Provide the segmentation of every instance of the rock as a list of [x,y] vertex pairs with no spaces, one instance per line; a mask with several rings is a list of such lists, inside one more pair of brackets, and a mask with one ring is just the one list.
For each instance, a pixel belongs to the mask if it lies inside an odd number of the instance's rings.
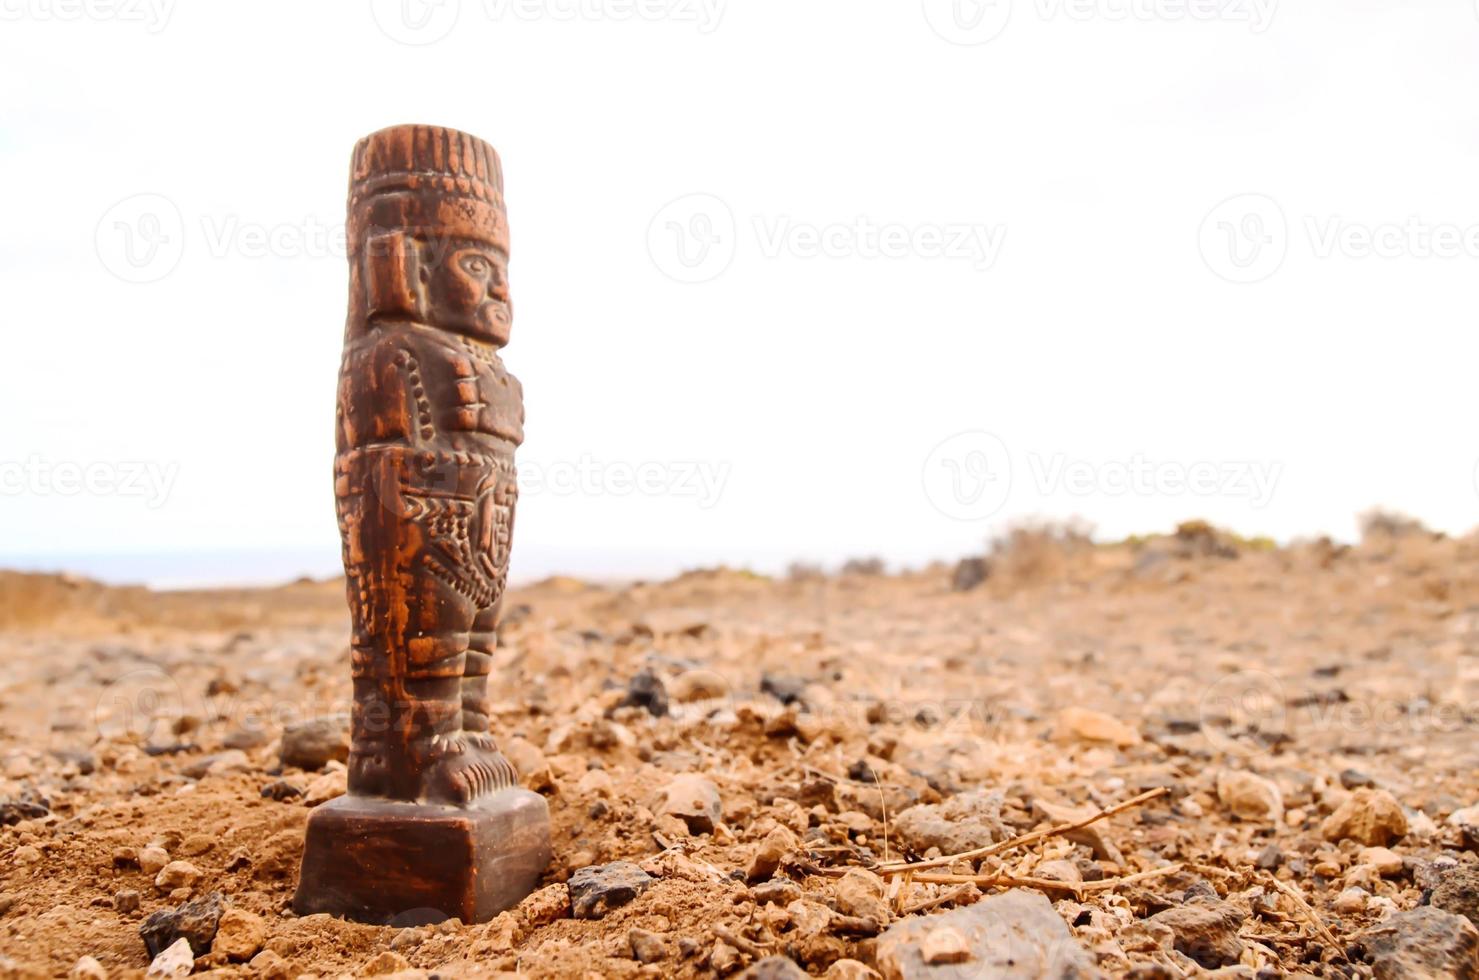
[[1120,747],[1127,747],[1139,744],[1142,740],[1140,734],[1133,728],[1106,714],[1081,707],[1073,706],[1062,710],[1057,716],[1054,733],[1056,739],[1062,741],[1072,741],[1076,740],[1107,743]]
[[279,954],[271,950],[264,950],[252,958],[249,965],[262,980],[288,980],[291,974],[288,962]]
[[1394,876],[1403,872],[1404,864],[1402,857],[1386,847],[1366,847],[1358,854],[1357,865],[1368,866],[1380,876]]
[[84,749],[68,749],[64,748],[52,750],[51,755],[62,763],[76,766],[77,772],[82,775],[89,775],[96,771],[97,763],[96,757],[90,752]]
[[953,591],[962,592],[972,590],[988,579],[990,571],[990,566],[986,559],[977,557],[961,559],[957,564],[952,574],[951,586]]
[[1332,907],[1338,912],[1345,914],[1355,914],[1365,910],[1370,894],[1360,887],[1349,887],[1341,891],[1332,903]]
[[1161,911],[1150,917],[1148,923],[1153,927],[1166,927],[1172,932],[1174,949],[1191,958],[1204,967],[1210,969],[1238,964],[1244,945],[1237,932],[1245,919],[1241,912],[1226,903],[1199,897],[1185,904]]
[[279,779],[263,786],[260,791],[260,797],[280,802],[296,799],[304,794],[304,788],[285,780]]
[[1282,850],[1276,842],[1270,842],[1260,851],[1256,860],[1256,865],[1261,869],[1271,871],[1277,869],[1283,860]]
[[400,930],[392,939],[390,943],[390,949],[398,951],[416,947],[423,943],[428,936],[422,929],[408,927]]
[[514,911],[523,930],[530,933],[554,922],[571,916],[571,894],[567,885],[555,883],[534,891],[515,907]]
[[577,870],[569,877],[568,886],[573,917],[579,919],[601,919],[611,910],[629,903],[645,891],[655,880],[634,863],[618,861],[602,866],[589,866]]
[[1467,980],[1479,975],[1479,930],[1464,917],[1431,907],[1420,907],[1412,910],[1393,914],[1361,935],[1360,939],[1371,960],[1377,980]]
[[875,970],[860,961],[854,959],[844,958],[834,962],[823,975],[824,980],[881,980],[881,975]]
[[1223,770],[1217,776],[1216,789],[1220,803],[1233,815],[1243,820],[1278,823],[1284,818],[1284,806],[1281,792],[1278,786],[1272,781],[1249,772],[1240,770]]
[[193,970],[195,957],[190,944],[186,939],[180,938],[153,958],[145,974],[146,978],[179,978],[188,976]]
[[1390,793],[1384,790],[1362,788],[1354,791],[1321,825],[1321,833],[1327,841],[1350,839],[1367,846],[1386,846],[1406,835],[1408,823],[1400,805]]
[[71,980],[107,980],[107,971],[97,959],[91,956],[82,956],[75,962],[68,975]]
[[385,950],[367,962],[360,970],[360,975],[367,976],[382,976],[394,974],[410,969],[410,962],[403,956],[389,950]]
[[760,689],[762,693],[767,693],[778,699],[785,705],[791,705],[802,701],[807,682],[803,678],[787,675],[764,674],[761,679]]
[[16,848],[13,852],[12,857],[15,864],[26,865],[38,863],[43,860],[43,853],[37,846],[29,844],[25,844]]
[[954,928],[946,926],[930,930],[920,942],[919,948],[921,957],[926,964],[931,965],[962,963],[972,959],[972,952],[964,937]]
[[170,861],[169,853],[163,848],[157,845],[148,845],[137,853],[137,862],[140,868],[146,875],[153,876],[158,874]]
[[1056,881],[1072,883],[1078,883],[1083,881],[1083,875],[1081,869],[1072,861],[1059,859],[1046,861],[1037,866],[1034,873],[1035,877]]
[[673,816],[683,821],[691,835],[710,833],[722,822],[722,803],[717,789],[711,781],[701,775],[689,773],[675,776],[664,789],[654,810],[660,815]]
[[216,935],[212,947],[213,951],[224,955],[233,962],[245,962],[252,959],[261,949],[266,940],[266,924],[260,916],[243,910],[231,908],[221,915]]
[[177,860],[171,862],[161,869],[155,879],[155,885],[158,890],[167,892],[179,888],[190,888],[201,878],[203,874],[199,868],[190,862],[182,860]]
[[800,886],[786,878],[778,878],[755,886],[751,891],[757,905],[773,904],[782,906],[786,906],[802,897]]
[[553,775],[546,755],[540,748],[524,738],[515,737],[501,743],[503,753],[519,775],[521,784],[528,789],[539,791],[553,787]]
[[656,718],[668,715],[668,695],[662,680],[650,669],[644,669],[632,677],[624,697],[618,706],[643,708]]
[[883,899],[884,883],[876,874],[860,868],[852,868],[833,883],[832,889],[838,910],[846,915],[871,919],[881,927],[889,921],[888,907]]
[[345,714],[334,714],[285,727],[281,738],[280,759],[283,765],[296,767],[308,771],[317,771],[332,761],[347,762],[349,747],[349,716]]
[[819,935],[827,930],[833,916],[832,910],[826,905],[803,898],[798,898],[787,905],[785,910],[794,928],[796,935],[801,938],[807,938]]
[[223,745],[229,749],[250,750],[262,747],[270,741],[270,735],[262,728],[253,726],[234,729],[226,734],[223,738]]
[[1462,865],[1447,871],[1432,892],[1430,903],[1435,908],[1465,917],[1479,928],[1479,870],[1472,865]]
[[739,975],[742,980],[806,980],[808,974],[788,957],[776,955],[766,957],[757,961]]
[[141,895],[139,891],[131,889],[123,889],[115,893],[112,898],[112,903],[115,910],[123,914],[135,912],[141,907]]
[[799,846],[794,834],[786,827],[775,827],[759,844],[749,865],[746,875],[746,880],[751,883],[763,881],[773,876],[783,859]]
[[1451,813],[1447,820],[1448,825],[1459,827],[1479,827],[1479,803],[1472,806],[1460,809]]
[[11,826],[23,820],[43,818],[49,814],[49,804],[45,801],[24,795],[19,798],[0,799],[0,826]]
[[641,963],[647,964],[658,962],[666,958],[666,950],[660,936],[655,933],[646,930],[634,928],[627,933],[628,944],[634,959]]
[[956,795],[943,803],[916,805],[900,812],[894,822],[894,828],[904,844],[916,853],[923,853],[932,847],[938,847],[943,854],[959,853],[1007,839],[1013,833],[1001,819],[1002,793],[976,789],[972,792]]
[[703,669],[691,669],[680,674],[668,686],[668,692],[673,701],[684,703],[722,698],[730,693],[731,687],[727,679],[714,671]]
[[156,957],[181,940],[185,940],[195,956],[202,956],[210,951],[226,904],[224,896],[218,892],[211,893],[183,904],[175,909],[156,911],[146,918],[138,930],[151,957]]
[[1346,790],[1354,790],[1360,788],[1375,788],[1375,780],[1369,775],[1356,769],[1348,768],[1339,773],[1339,781]]
[[523,937],[524,932],[517,917],[512,912],[504,911],[493,918],[483,929],[482,940],[496,953],[506,953],[511,951]]
[[230,749],[226,751],[205,756],[193,761],[181,768],[181,774],[193,779],[201,779],[208,775],[217,775],[234,772],[246,771],[252,767],[246,753],[238,749]]
[[[1038,892],[1017,889],[987,898],[973,905],[939,914],[912,917],[896,922],[876,939],[877,968],[887,980],[921,980],[932,977],[987,977],[1009,980],[1048,977],[1060,980],[1101,977],[1092,957],[1074,938],[1047,898]],[[953,930],[965,943],[969,958],[963,966],[927,965],[924,944],[930,934],[942,930]],[[935,949],[940,949],[945,939],[937,939]]]
[[281,879],[297,874],[300,865],[304,842],[304,833],[301,828],[278,831],[260,845],[253,856],[254,872],[256,877],[264,879]]
[[[1066,839],[1090,847],[1097,859],[1123,864],[1124,858],[1119,849],[1107,835],[1107,827],[1104,822],[1095,822],[1063,833]],[[1035,815],[1056,825],[1079,823],[1097,812],[1092,808],[1083,808],[1066,806],[1035,797],[1032,802],[1032,809]]]
[[340,769],[325,773],[312,780],[306,788],[304,795],[304,803],[309,806],[316,806],[347,793],[347,770]]
[[211,835],[201,834],[194,834],[184,838],[177,851],[184,856],[197,856],[207,853],[214,848],[217,839]]

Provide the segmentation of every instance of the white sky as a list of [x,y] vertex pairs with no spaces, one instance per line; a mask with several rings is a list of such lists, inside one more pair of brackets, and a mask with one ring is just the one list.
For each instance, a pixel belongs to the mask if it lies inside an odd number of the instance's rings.
[[[902,562],[965,554],[1013,517],[1080,514],[1112,537],[1199,515],[1248,533],[1352,535],[1356,512],[1380,503],[1457,533],[1475,525],[1479,243],[1479,14],[1473,0],[996,0],[465,0],[332,3],[129,0],[0,0],[0,178],[7,189],[0,257],[6,348],[0,398],[0,562],[102,569],[115,577],[191,578],[191,553],[256,553],[254,576],[332,571],[338,551],[331,492],[332,405],[344,313],[345,261],[328,232],[341,229],[349,152],[356,137],[401,121],[454,125],[490,140],[503,156],[513,240],[514,336],[504,358],[527,390],[526,484],[517,524],[514,573],[651,574],[721,560],[761,567],[874,553]],[[93,488],[67,485],[85,467]]]

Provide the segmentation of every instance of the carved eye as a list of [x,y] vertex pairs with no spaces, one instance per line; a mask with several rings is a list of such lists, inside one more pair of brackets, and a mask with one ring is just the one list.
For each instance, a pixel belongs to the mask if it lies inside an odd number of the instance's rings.
[[463,269],[468,275],[481,279],[489,278],[493,271],[492,262],[485,256],[478,254],[472,254],[462,258],[461,263]]

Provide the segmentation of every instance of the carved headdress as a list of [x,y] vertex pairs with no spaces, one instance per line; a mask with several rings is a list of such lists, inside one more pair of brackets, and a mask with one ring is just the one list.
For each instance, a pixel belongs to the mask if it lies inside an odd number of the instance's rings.
[[347,235],[351,270],[350,331],[378,314],[426,319],[425,269],[440,262],[460,246],[470,243],[492,248],[500,264],[507,262],[510,235],[504,206],[501,162],[495,150],[486,142],[463,132],[439,127],[404,125],[381,130],[359,141],[353,152]]

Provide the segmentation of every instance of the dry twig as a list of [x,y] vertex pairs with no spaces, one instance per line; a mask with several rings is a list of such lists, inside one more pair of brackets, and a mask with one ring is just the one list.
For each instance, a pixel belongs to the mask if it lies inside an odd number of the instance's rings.
[[[1166,794],[1170,791],[1164,786],[1147,791],[1111,807],[1102,809],[1082,820],[1020,835],[1005,841],[968,851],[919,862],[883,865],[872,870],[881,875],[888,875],[949,865],[959,860],[970,860],[988,856],[1075,831],[1098,821],[1143,804]],[[927,879],[915,878],[922,881]]]
[[1318,917],[1314,910],[1297,890],[1272,875],[1266,873],[1267,879],[1281,892],[1290,898],[1316,931],[1332,950],[1339,951],[1341,947],[1335,937]]

